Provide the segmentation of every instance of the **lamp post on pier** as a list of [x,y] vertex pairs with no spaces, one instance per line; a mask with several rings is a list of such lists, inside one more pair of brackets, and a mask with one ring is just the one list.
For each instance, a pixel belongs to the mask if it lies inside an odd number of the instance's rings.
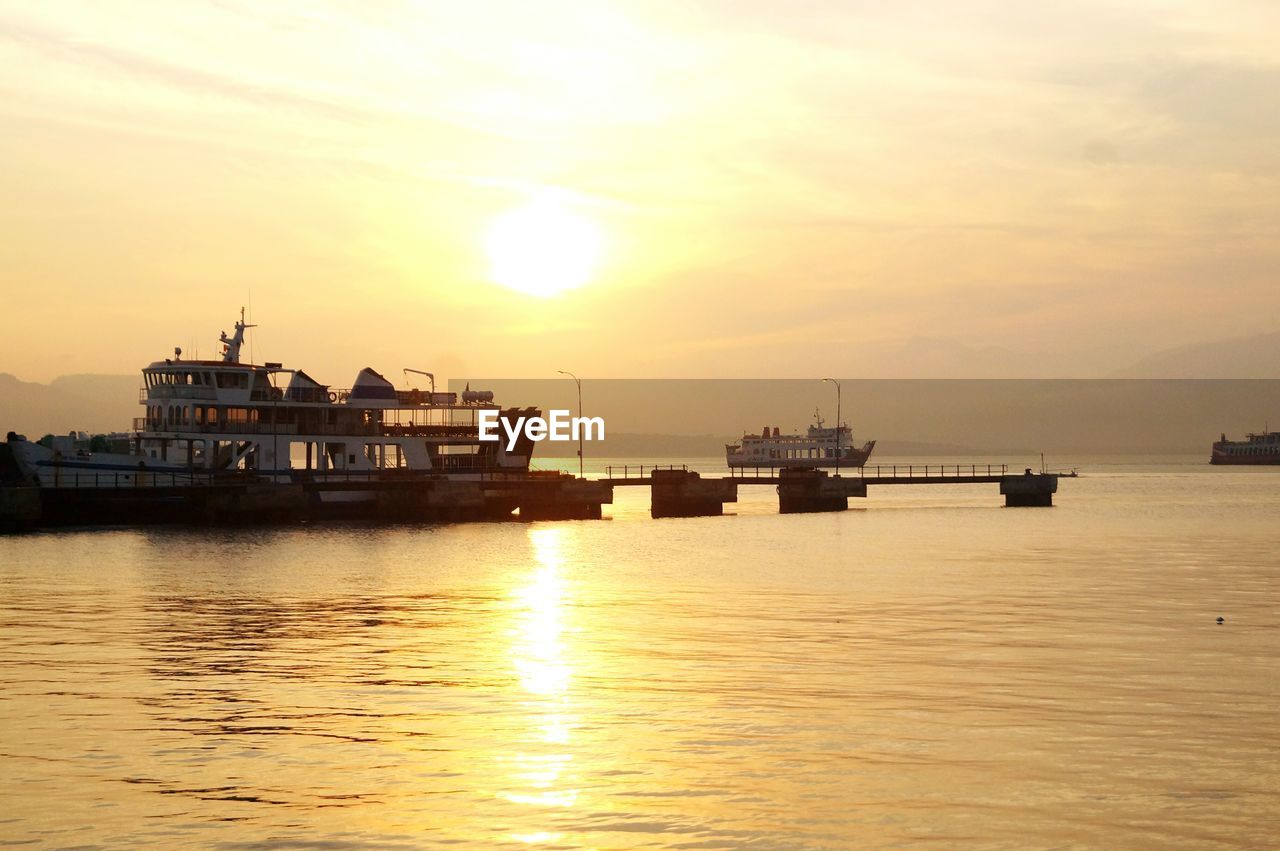
[[835,378],[822,378],[823,382],[830,382],[836,385],[837,391],[837,413],[836,436],[836,453],[835,476],[838,477],[842,452],[841,441],[842,431],[840,418],[841,388],[840,384]]
[[[557,370],[558,373],[574,379],[577,388],[578,406],[577,417],[581,420],[582,412],[581,381],[576,375],[568,371],[562,370]],[[583,439],[581,422],[579,425],[578,447],[579,467],[579,478],[584,478]]]

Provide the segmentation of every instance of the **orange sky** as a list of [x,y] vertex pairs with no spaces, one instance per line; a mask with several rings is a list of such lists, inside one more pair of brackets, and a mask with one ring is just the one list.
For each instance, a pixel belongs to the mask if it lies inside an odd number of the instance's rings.
[[[0,2],[0,160],[5,164],[0,249],[8,323],[0,344],[0,371],[37,381],[76,372],[127,373],[179,346],[208,357],[241,304],[252,302],[257,360],[283,360],[340,386],[366,363],[391,374],[406,366],[453,374],[552,376],[558,368],[609,376],[857,374],[864,358],[919,337],[1075,357],[1086,375],[1108,362],[1191,341],[1280,330],[1275,295],[1280,256],[1280,6],[1272,2],[1082,2],[1058,11],[1022,2],[739,2],[422,3],[340,4]],[[547,193],[601,236],[591,281],[548,299],[495,284],[485,238],[501,215]]]

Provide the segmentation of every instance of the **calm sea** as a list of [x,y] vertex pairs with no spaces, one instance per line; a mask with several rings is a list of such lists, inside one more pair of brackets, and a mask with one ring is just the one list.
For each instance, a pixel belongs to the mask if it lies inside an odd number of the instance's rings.
[[650,521],[646,490],[622,490],[606,521],[436,526],[77,530],[0,538],[0,844],[25,847],[378,848],[790,848],[941,847],[1262,848],[1280,837],[1280,469],[1212,469],[1201,458],[1084,460],[1051,509],[1004,509],[993,485],[874,489],[846,513],[779,517],[770,488],[747,489],[729,517]]

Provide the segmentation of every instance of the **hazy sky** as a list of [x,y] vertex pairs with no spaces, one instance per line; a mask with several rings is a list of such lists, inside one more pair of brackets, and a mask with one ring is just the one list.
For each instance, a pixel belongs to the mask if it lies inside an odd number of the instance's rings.
[[[131,372],[179,345],[209,357],[241,304],[252,302],[257,360],[281,359],[341,386],[361,367],[540,376],[565,368],[596,376],[858,374],[861,356],[918,337],[1070,355],[1086,365],[1191,341],[1280,330],[1280,5],[1272,0],[1084,2],[661,2],[363,3],[2,2],[0,6],[0,259],[6,315],[0,369],[33,381],[73,372]],[[548,299],[494,284],[485,239],[504,212],[546,196],[599,233],[599,262],[588,284]]]

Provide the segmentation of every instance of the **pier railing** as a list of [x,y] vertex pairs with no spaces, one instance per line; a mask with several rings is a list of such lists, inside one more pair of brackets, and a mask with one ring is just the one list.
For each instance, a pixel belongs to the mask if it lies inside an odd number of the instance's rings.
[[[174,472],[170,471],[152,471],[142,468],[132,472],[114,471],[88,471],[64,468],[55,468],[53,483],[44,486],[55,488],[152,488],[204,486],[215,483],[215,475],[207,471]],[[233,481],[227,474],[223,474],[218,480]]]
[[682,464],[678,465],[674,464],[660,465],[653,464],[649,465],[613,465],[605,467],[606,479],[630,479],[651,477],[655,470],[674,470],[687,471],[687,465]]
[[497,483],[558,481],[574,477],[557,470],[540,471],[508,470],[493,467],[453,468],[426,470],[390,466],[374,469],[354,469],[332,468],[324,470],[295,468],[275,471],[243,470],[219,470],[153,471],[144,467],[128,471],[91,471],[66,467],[54,467],[53,481],[43,483],[43,487],[55,489],[113,489],[187,487],[220,485],[269,484],[282,482],[332,484],[344,483],[370,485],[381,483],[406,483],[445,480],[465,474],[464,480]]
[[942,464],[926,465],[878,465],[855,468],[861,476],[878,478],[903,477],[980,477],[1004,476],[1008,474],[1008,464]]

